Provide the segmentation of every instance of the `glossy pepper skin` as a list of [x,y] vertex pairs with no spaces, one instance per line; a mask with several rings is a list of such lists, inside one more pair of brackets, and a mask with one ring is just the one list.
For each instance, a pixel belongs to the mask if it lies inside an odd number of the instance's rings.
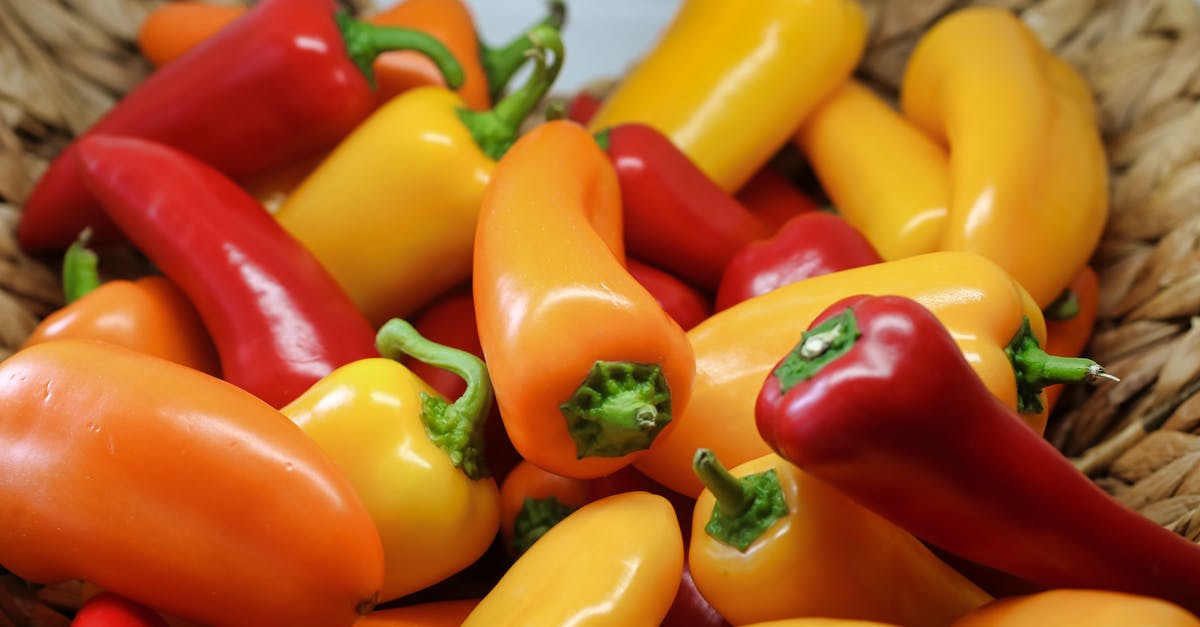
[[643,492],[627,492],[589,503],[553,527],[512,566],[463,623],[463,627],[546,627],[569,625],[628,627],[658,625],[667,613],[680,581],[684,550],[677,520],[669,503],[661,497]]
[[704,289],[715,291],[725,265],[736,252],[749,243],[768,235],[766,227],[729,194],[710,179],[663,133],[645,124],[626,123],[604,130],[596,137],[612,162],[618,176],[622,201],[626,253],[683,278]]
[[472,251],[480,205],[497,160],[515,138],[520,124],[553,83],[563,62],[561,39],[552,27],[538,27],[528,35],[536,43],[535,68],[527,83],[487,112],[470,112],[459,96],[441,87],[415,88],[388,102],[351,133],[288,197],[275,218],[322,262],[370,322],[378,327],[392,317],[406,317],[471,276]]
[[[337,369],[281,410],[330,456],[360,495],[377,528],[383,544],[385,574],[380,599],[386,602],[432,585],[467,567],[485,552],[499,530],[499,493],[495,481],[488,476],[480,448],[483,424],[491,405],[491,390],[483,363],[468,353],[428,342],[403,320],[392,320],[379,331],[379,349],[387,358],[364,359]],[[398,361],[406,354],[454,371],[468,381],[468,388],[452,406]]]
[[864,85],[854,80],[847,80],[808,117],[795,135],[795,142],[802,150],[825,191],[846,221],[861,231],[884,259],[893,260],[938,250],[947,221],[951,174],[947,150]]
[[[626,75],[592,119],[588,128],[598,131],[624,123],[646,123],[662,132],[723,190],[734,192],[745,183],[788,139],[811,110],[849,75],[862,53],[867,25],[860,5],[850,0],[773,0],[755,3],[753,7],[717,0],[686,0],[653,49]],[[720,98],[721,106],[712,106],[714,96]],[[681,68],[703,68],[703,71],[681,71]]]
[[153,261],[189,297],[212,336],[219,354],[224,378],[276,407],[283,406],[340,365],[375,355],[373,330],[315,258],[273,220],[252,197],[214,169],[173,148],[139,139],[92,134],[75,145],[82,180],[130,241]]
[[990,393],[966,361],[947,328],[920,303],[899,296],[856,297],[830,307],[766,379],[756,402],[756,421],[760,434],[780,455],[923,540],[970,560],[1007,572],[1046,588],[1092,588],[1140,594],[1172,601],[1193,612],[1200,606],[1200,547],[1116,501],[1075,468],[1055,447],[1018,421],[1014,412]]
[[[1082,355],[1090,339],[1095,325],[1099,302],[1099,289],[1098,278],[1094,269],[1086,265],[1071,281],[1061,297],[1045,309],[1047,332],[1046,348],[1049,353],[1067,356],[1075,356]],[[1047,405],[1052,410],[1063,391],[1063,385],[1052,385],[1046,389]]]
[[562,120],[544,123],[521,137],[500,162],[483,201],[474,252],[473,286],[480,337],[507,432],[521,456],[556,474],[581,478],[597,477],[620,469],[676,424],[674,419],[688,404],[694,370],[693,351],[683,331],[624,267],[620,194],[614,169],[591,135],[576,123]]
[[[196,51],[150,75],[82,135],[101,133],[143,138],[176,147],[240,182],[332,147],[373,110],[377,104],[369,79],[359,67],[367,67],[381,45],[416,47],[435,57],[454,85],[461,81],[461,68],[447,49],[427,34],[406,30],[384,34],[366,25],[335,18],[336,6],[334,0],[264,0]],[[17,234],[20,245],[29,250],[65,248],[85,226],[95,229],[97,244],[119,235],[78,177],[71,146],[67,146],[38,181],[24,207]]]
[[748,244],[731,258],[726,266],[717,290],[715,306],[718,311],[785,285],[806,279],[843,270],[879,263],[883,261],[868,240],[856,229],[839,216],[825,212],[810,212],[793,217],[773,236],[768,239]]
[[153,610],[131,600],[109,592],[101,592],[84,603],[70,623],[71,627],[168,627],[168,623]]
[[1023,285],[1042,307],[1054,300],[1092,254],[1107,218],[1107,164],[1087,85],[1077,72],[1044,48],[1025,24],[1009,11],[994,7],[975,7],[954,12],[932,26],[920,40],[909,61],[901,85],[901,111],[928,135],[949,148],[950,190],[947,219],[938,249],[974,251],[995,261]]
[[[735,466],[771,452],[753,428],[755,396],[768,372],[792,348],[794,341],[820,312],[837,300],[859,293],[893,293],[909,296],[927,305],[954,333],[960,349],[990,391],[1006,405],[1016,409],[1021,396],[1036,404],[1039,383],[1018,385],[1017,374],[1005,348],[1021,333],[1023,319],[1029,319],[1029,334],[1043,344],[1046,332],[1040,309],[1020,286],[995,264],[980,256],[964,252],[939,252],[830,274],[787,285],[716,314],[687,333],[697,357],[692,399],[675,429],[660,440],[634,465],[649,477],[681,493],[694,497],[702,488],[691,469],[692,458],[696,448],[710,447],[725,464]],[[1038,434],[1043,431],[1046,417],[1044,409],[1035,412],[1031,406],[1021,419]]]
[[169,614],[206,624],[241,626],[276,624],[347,627],[375,604],[383,575],[382,549],[371,519],[351,484],[314,442],[276,410],[233,385],[171,362],[98,341],[66,339],[26,348],[0,364],[0,390],[7,407],[0,426],[0,564],[24,580],[46,583],[78,578]]
[[671,274],[632,258],[626,258],[626,267],[630,275],[648,291],[652,294],[662,307],[681,328],[687,330],[697,325],[711,314],[712,306],[708,298],[697,289]]
[[958,619],[950,627],[1017,627],[1025,625],[1038,625],[1046,627],[1066,627],[1086,624],[1090,627],[1121,627],[1134,624],[1149,627],[1200,627],[1200,619],[1174,604],[1150,597],[1096,590],[1058,589],[1028,595],[997,600]]

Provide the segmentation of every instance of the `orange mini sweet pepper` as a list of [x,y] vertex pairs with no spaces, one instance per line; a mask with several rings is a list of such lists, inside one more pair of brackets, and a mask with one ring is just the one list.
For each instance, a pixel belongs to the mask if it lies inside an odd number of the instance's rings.
[[474,252],[473,286],[479,335],[506,430],[518,452],[533,463],[560,475],[587,478],[608,474],[622,468],[674,426],[673,418],[686,408],[695,367],[691,345],[683,331],[624,267],[620,195],[614,169],[606,155],[584,127],[564,119],[545,123],[524,135],[498,163],[480,213]]
[[[1099,287],[1097,274],[1091,266],[1085,266],[1071,281],[1062,295],[1044,310],[1047,330],[1046,350],[1052,354],[1067,356],[1077,356],[1082,355],[1089,342],[1095,325],[1099,302]],[[1063,391],[1063,384],[1056,384],[1046,388],[1046,405],[1052,409]]]
[[950,627],[1020,627],[1036,625],[1040,627],[1073,627],[1081,624],[1090,627],[1124,627],[1135,625],[1142,627],[1200,627],[1200,619],[1174,603],[1151,597],[1100,590],[1056,589],[1038,593],[996,600],[961,617]]

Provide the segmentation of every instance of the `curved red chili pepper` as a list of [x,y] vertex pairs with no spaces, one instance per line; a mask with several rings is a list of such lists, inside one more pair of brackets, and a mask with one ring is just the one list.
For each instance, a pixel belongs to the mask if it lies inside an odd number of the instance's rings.
[[[378,27],[336,18],[337,6],[334,0],[264,0],[201,46],[152,74],[86,131],[144,138],[176,147],[204,161],[239,182],[331,148],[378,105],[365,72],[382,47],[419,47],[448,73],[447,82],[455,87],[462,79],[461,68],[444,46],[422,32]],[[28,250],[66,248],[87,225],[93,227],[97,244],[119,235],[80,182],[68,147],[41,177],[25,205],[18,231],[19,243]]]
[[804,279],[881,262],[881,258],[866,238],[856,229],[839,216],[821,211],[798,215],[792,218],[771,238],[750,243],[732,257],[726,267],[717,291],[715,308],[718,312],[753,297]]
[[337,367],[359,359],[376,356],[374,330],[320,263],[267,213],[256,200],[211,167],[173,148],[139,139],[92,134],[78,142],[75,150],[84,182],[122,232],[188,295],[215,341],[225,379],[279,408]]
[[707,299],[699,291],[672,275],[629,257],[626,261],[626,268],[632,277],[655,297],[663,308],[684,330],[688,330],[706,319],[713,311]]
[[1170,600],[1194,612],[1200,610],[1200,547],[1118,502],[1080,472],[1061,453],[986,389],[942,323],[918,302],[901,296],[855,297],[830,306],[767,378],[756,401],[756,421],[762,438],[783,457],[924,540],[963,557],[1048,588],[1095,588],[1141,594]]
[[768,234],[767,229],[737,201],[710,179],[660,131],[643,124],[630,123],[616,126],[600,133],[597,138],[617,170],[623,206],[624,236],[627,254],[652,264],[707,290],[714,290],[729,259],[745,245]]

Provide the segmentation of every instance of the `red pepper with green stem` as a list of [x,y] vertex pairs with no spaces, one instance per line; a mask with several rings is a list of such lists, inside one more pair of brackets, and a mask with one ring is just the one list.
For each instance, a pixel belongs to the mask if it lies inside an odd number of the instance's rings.
[[360,359],[377,356],[374,330],[320,263],[290,235],[251,196],[214,169],[173,148],[139,139],[92,134],[78,142],[74,150],[82,180],[120,230],[188,296],[214,339],[225,379],[278,408],[288,403],[334,369]]
[[802,214],[792,218],[771,238],[751,243],[734,255],[725,268],[716,296],[716,310],[720,311],[748,299],[800,280],[848,269],[879,263],[883,261],[868,240],[856,229],[840,217],[831,213],[822,211]]
[[756,403],[758,432],[780,455],[922,539],[955,554],[1047,587],[1105,589],[1149,595],[1173,601],[1194,612],[1200,609],[1200,547],[1119,503],[1083,475],[1053,446],[1022,423],[1015,413],[987,391],[945,328],[924,306],[904,297],[884,296],[848,298],[828,308],[766,379]]
[[625,248],[628,254],[674,274],[706,290],[715,290],[728,260],[745,245],[768,234],[766,227],[704,173],[661,132],[646,124],[626,123],[604,130],[597,135],[597,140],[608,155],[618,175],[623,208]]
[[[239,182],[332,148],[377,106],[370,72],[373,58],[387,49],[421,50],[438,64],[452,87],[462,82],[462,68],[442,43],[420,31],[384,28],[356,22],[338,11],[334,0],[265,0],[197,49],[151,75],[85,132],[140,137],[173,146],[200,159]],[[82,184],[73,165],[74,144],[58,156],[38,182],[25,205],[18,229],[19,244],[30,250],[66,248],[87,225],[94,229],[97,244],[114,239],[119,235]]]

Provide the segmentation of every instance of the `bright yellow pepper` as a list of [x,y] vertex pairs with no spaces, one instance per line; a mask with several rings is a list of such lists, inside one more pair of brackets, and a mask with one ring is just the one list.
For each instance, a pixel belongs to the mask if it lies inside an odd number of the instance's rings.
[[[407,323],[396,318],[379,331],[379,350],[386,357],[355,361],[330,373],[282,410],[328,454],[349,479],[369,511],[383,542],[385,573],[380,602],[418,591],[451,575],[471,564],[488,549],[499,529],[499,490],[483,466],[482,429],[493,396],[484,363],[471,354],[426,341]],[[468,381],[468,388],[454,404],[448,404],[427,384],[397,361],[405,355],[454,372]]]
[[1093,108],[1083,83],[1066,64],[1054,59],[1022,22],[1006,9],[976,7],[957,11],[934,25],[920,40],[909,61],[901,86],[901,110],[925,133],[949,147],[950,191],[947,221],[939,249],[974,251],[995,261],[1021,283],[1041,307],[1050,304],[1088,260],[1098,242],[1107,217],[1107,166]]
[[[737,465],[772,452],[758,434],[754,414],[755,400],[766,376],[822,311],[844,298],[861,294],[896,294],[915,299],[930,309],[947,327],[970,364],[994,395],[1014,410],[1023,409],[1022,418],[1041,434],[1046,419],[1041,388],[1046,381],[1031,381],[1019,386],[1017,372],[1005,349],[1018,336],[1044,346],[1046,335],[1042,312],[1026,291],[996,264],[973,253],[946,250],[807,279],[748,300],[720,312],[687,332],[694,349],[697,370],[690,400],[674,429],[659,437],[634,466],[653,479],[681,493],[695,497],[703,488],[691,469],[692,456],[697,448],[711,448],[726,464]],[[1072,376],[1088,380],[1100,372],[1088,371],[1087,360],[1066,360]]]
[[552,527],[518,559],[463,623],[463,627],[557,627],[568,624],[577,627],[654,627],[660,624],[673,602],[682,577],[684,547],[680,527],[673,508],[664,497],[637,491],[617,494],[586,504]]
[[1200,619],[1175,604],[1160,599],[1123,593],[1093,590],[1057,589],[1030,595],[997,600],[960,618],[950,627],[1071,627],[1082,625],[1090,627],[1200,627]]
[[725,0],[686,0],[655,47],[629,72],[597,112],[588,127],[595,132],[627,121],[645,123],[664,133],[714,181],[729,192],[740,188],[788,139],[810,111],[848,76],[862,55],[867,24],[861,7],[851,0],[761,0],[750,4]]
[[[475,226],[482,199],[497,159],[515,139],[520,124],[553,83],[563,62],[561,41],[554,27],[538,26],[528,34],[536,47],[535,68],[528,82],[487,112],[471,112],[459,95],[443,87],[417,87],[390,100],[345,138],[288,197],[275,216],[284,228],[304,244],[330,272],[372,324],[379,326],[392,317],[409,315],[436,296],[470,277]],[[547,49],[554,54],[552,63],[547,63]]]
[[950,188],[948,159],[945,148],[931,139],[868,88],[850,79],[817,108],[796,134],[796,143],[806,155],[822,186],[842,216],[865,236],[886,261],[937,251],[945,227]]
[[773,453],[726,470],[711,451],[702,448],[694,457],[694,468],[707,487],[695,503],[688,563],[697,588],[714,609],[734,624],[808,616],[892,622],[910,627],[942,627],[992,598],[940,559],[912,535]]

